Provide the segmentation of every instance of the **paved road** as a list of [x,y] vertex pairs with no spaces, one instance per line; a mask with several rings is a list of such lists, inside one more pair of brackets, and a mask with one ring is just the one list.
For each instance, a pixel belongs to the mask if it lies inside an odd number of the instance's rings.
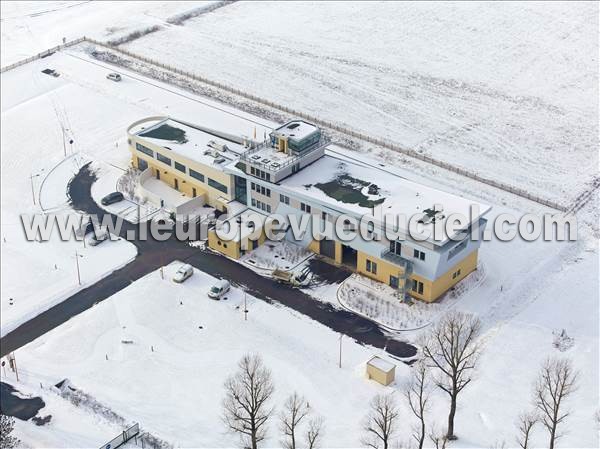
[[[186,261],[202,271],[216,277],[225,278],[257,298],[269,302],[278,302],[310,317],[335,331],[353,338],[360,343],[386,349],[388,353],[400,358],[411,357],[416,354],[416,347],[386,335],[377,324],[367,319],[316,300],[303,292],[261,276],[238,263],[214,253],[194,248],[173,238],[166,241],[160,242],[150,239],[145,241],[133,240],[138,250],[138,255],[131,263],[92,285],[76,293],[64,301],[23,324],[2,338],[0,354],[2,356],[21,347],[126,287],[136,280],[164,265],[176,260]],[[97,178],[87,164],[82,168],[69,184],[69,195],[74,208],[89,214],[98,214],[100,221],[106,213],[93,201],[91,194],[91,186]],[[138,231],[138,226],[124,221],[120,234],[124,238],[128,230]]]

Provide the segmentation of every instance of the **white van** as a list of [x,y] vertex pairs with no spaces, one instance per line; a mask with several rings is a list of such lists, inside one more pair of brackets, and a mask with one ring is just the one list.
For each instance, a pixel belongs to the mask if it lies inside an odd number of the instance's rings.
[[213,299],[217,300],[224,296],[230,289],[230,285],[229,281],[225,280],[217,280],[208,292],[208,296]]
[[89,233],[85,238],[85,244],[91,246],[96,246],[109,238],[110,236],[109,232],[105,229],[98,229],[97,231]]
[[184,264],[179,267],[174,276],[173,279],[174,282],[181,283],[193,275],[194,271],[192,266],[188,264]]

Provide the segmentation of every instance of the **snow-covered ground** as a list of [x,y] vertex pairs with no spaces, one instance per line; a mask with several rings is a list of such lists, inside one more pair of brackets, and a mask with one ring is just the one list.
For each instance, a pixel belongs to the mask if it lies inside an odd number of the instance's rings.
[[65,37],[67,41],[84,36],[105,40],[125,35],[132,31],[157,25],[162,26],[170,26],[164,21],[173,16],[210,3],[206,2],[171,1],[157,2],[133,1],[129,2],[115,1],[2,1],[1,65],[4,66],[23,59],[60,44]]
[[[116,189],[117,181],[129,164],[130,155],[127,149],[126,127],[134,121],[149,115],[164,114],[204,117],[216,127],[237,129],[241,133],[250,133],[256,125],[245,120],[245,115],[237,112],[232,115],[222,112],[215,117],[212,102],[195,98],[168,86],[142,79],[126,78],[119,84],[106,80],[107,69],[91,62],[80,50],[54,55],[2,74],[1,108],[2,112],[2,284],[2,336],[24,321],[133,259],[136,253],[135,246],[124,241],[108,242],[95,248],[84,249],[82,242],[61,242],[56,233],[48,243],[27,242],[21,226],[20,214],[49,213],[65,215],[73,212],[69,205],[66,191],[69,180],[86,162],[93,161],[99,178],[92,191],[95,200]],[[138,218],[137,204],[122,202],[110,207],[128,218]],[[84,255],[80,260],[82,286],[78,285],[74,251],[80,249]],[[152,205],[143,205],[140,212],[142,217],[156,217]],[[40,72],[47,67],[55,68],[62,74],[57,79]],[[19,282],[24,276],[31,278],[27,283]]]
[[[226,432],[220,417],[224,379],[235,370],[237,361],[247,352],[260,353],[273,374],[276,390],[273,404],[280,408],[286,396],[295,390],[306,396],[314,413],[325,417],[327,429],[324,444],[331,447],[351,447],[357,444],[366,403],[375,394],[389,389],[365,378],[365,361],[382,351],[359,345],[348,339],[343,340],[343,368],[338,368],[338,334],[312,320],[279,307],[248,297],[248,321],[244,320],[242,291],[234,288],[225,300],[213,301],[205,294],[214,279],[196,270],[192,277],[179,286],[170,280],[180,263],[174,263],[165,268],[165,280],[157,272],[153,272],[112,297],[47,334],[18,352],[19,372],[23,382],[33,388],[41,383],[48,387],[67,377],[72,384],[128,420],[139,422],[142,428],[178,447],[236,447],[237,437]],[[20,435],[26,443],[39,447],[39,430],[32,424],[19,426]],[[266,446],[275,448],[280,440],[275,419]],[[396,369],[399,384],[410,370],[400,362]],[[92,434],[83,446],[101,446],[96,434]],[[72,447],[73,441],[66,433],[61,447]],[[60,432],[51,421],[46,429],[49,433]],[[40,411],[41,415],[53,413],[53,403],[45,410]]]
[[595,174],[597,165],[598,102],[597,48],[598,7],[595,3],[473,2],[320,2],[299,4],[295,2],[240,2],[188,21],[184,26],[167,28],[126,44],[127,49],[227,84],[276,102],[374,135],[388,138],[426,154],[562,202],[572,199]]
[[[551,197],[573,199],[597,168],[597,106],[589,99],[599,97],[593,51],[597,51],[594,4],[475,3],[413,4],[334,3],[234,4],[202,17],[134,41],[129,48],[333,120],[388,137]],[[374,351],[344,339],[344,369],[336,368],[338,336],[316,323],[286,309],[250,299],[249,322],[237,308],[239,290],[228,301],[210,302],[203,295],[211,280],[198,271],[187,283],[178,286],[154,273],[16,352],[27,390],[37,394],[40,381],[45,387],[67,377],[77,386],[128,419],[178,446],[230,446],[237,441],[224,433],[218,417],[223,379],[245,351],[259,351],[274,371],[278,406],[289,389],[297,388],[326,419],[328,446],[358,446],[359,424],[370,396],[383,389],[361,378],[362,362]],[[457,419],[458,447],[514,446],[514,422],[520,411],[530,408],[531,385],[543,357],[555,355],[570,357],[581,372],[580,389],[567,405],[572,409],[559,447],[591,448],[599,445],[595,413],[598,408],[598,205],[596,196],[579,214],[579,243],[485,242],[479,254],[486,270],[483,280],[458,290],[453,307],[478,314],[483,319],[485,350],[476,380],[462,393]],[[14,241],[19,229],[18,212],[32,212],[30,175],[49,171],[63,159],[63,133],[74,140],[67,153],[80,151],[86,155],[60,165],[45,182],[62,188],[40,188],[43,176],[33,178],[34,189],[46,209],[65,210],[64,185],[80,164],[91,159],[126,169],[128,162],[125,129],[133,121],[148,115],[164,114],[250,135],[257,121],[271,127],[271,122],[124,70],[121,84],[104,79],[111,67],[90,59],[77,47],[2,74],[2,235],[2,290],[23,291],[22,273],[42,260],[48,273],[56,258],[72,264],[73,247],[61,244],[50,253],[30,250],[47,244],[30,243],[28,256],[6,258],[5,247],[25,255],[24,247]],[[408,178],[492,204],[491,218],[499,213],[548,212],[541,207],[518,200],[505,193],[403,159],[378,148],[369,149],[375,157]],[[57,420],[44,428],[18,422],[18,436],[36,446],[94,446],[113,436],[115,426],[100,422],[97,430],[74,432],[72,426],[88,429],[99,418],[50,402],[46,413],[56,413]],[[442,428],[447,405],[445,397],[436,392],[430,420]],[[574,345],[563,353],[553,347],[554,333],[565,328]],[[333,303],[338,285],[320,286],[312,292]],[[111,189],[119,170],[106,170],[98,186]],[[43,68],[55,68],[62,75],[56,79],[40,73]],[[408,369],[398,366],[398,389]],[[545,436],[536,433],[536,445],[545,444]],[[8,48],[3,20],[2,49]],[[402,338],[416,338],[416,333],[402,333]],[[121,344],[121,339],[133,339],[134,345]],[[402,421],[411,419],[403,406]],[[269,445],[279,443],[273,431]],[[97,14],[104,30],[106,19]]]

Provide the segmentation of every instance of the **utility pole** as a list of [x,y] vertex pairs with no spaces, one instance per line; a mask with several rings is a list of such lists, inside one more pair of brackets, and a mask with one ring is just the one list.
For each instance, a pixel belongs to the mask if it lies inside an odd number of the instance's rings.
[[79,262],[79,257],[83,257],[83,255],[77,253],[79,252],[75,251],[76,264],[77,270],[78,284],[81,285],[81,280]]
[[16,380],[19,381],[18,371],[15,357],[14,352],[10,352],[8,356],[9,364],[10,368],[15,372],[16,376]]
[[340,333],[339,340],[339,361],[338,365],[340,369],[342,366],[342,342],[343,334]]
[[247,307],[247,294],[248,293],[244,292],[244,311],[245,321],[247,321],[248,310]]

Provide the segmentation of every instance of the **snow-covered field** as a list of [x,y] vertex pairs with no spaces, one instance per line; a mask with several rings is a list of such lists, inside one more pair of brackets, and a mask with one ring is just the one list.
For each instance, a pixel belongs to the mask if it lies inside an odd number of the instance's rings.
[[[230,5],[179,26],[167,27],[127,45],[130,49],[241,87],[270,99],[419,148],[431,154],[561,200],[574,198],[597,169],[597,109],[596,34],[597,5],[545,3],[396,4],[390,3],[247,3]],[[245,351],[259,351],[274,372],[278,406],[293,387],[307,396],[313,409],[326,417],[326,446],[353,447],[359,445],[360,423],[371,395],[384,389],[362,378],[362,364],[374,351],[344,338],[344,368],[336,367],[338,335],[297,313],[250,298],[248,322],[237,308],[242,294],[236,290],[228,301],[211,302],[204,295],[212,279],[200,272],[180,286],[153,273],[16,352],[26,391],[48,397],[47,387],[65,378],[132,422],[178,446],[233,446],[238,440],[225,433],[219,418],[222,381]],[[5,301],[12,295],[44,291],[16,314],[20,296],[15,296],[11,322],[25,317],[49,298],[76,282],[73,243],[24,244],[17,214],[37,211],[31,200],[31,183],[43,208],[61,212],[68,210],[64,191],[69,178],[82,163],[91,160],[103,163],[96,197],[113,187],[120,171],[128,165],[125,130],[131,122],[148,115],[165,114],[249,135],[258,121],[270,128],[271,122],[124,70],[121,84],[104,79],[111,66],[91,60],[79,46],[2,74],[2,237],[2,333],[5,329]],[[579,214],[579,242],[571,243],[484,242],[480,254],[486,275],[448,298],[454,308],[475,313],[483,320],[485,349],[476,380],[466,388],[458,407],[456,447],[513,447],[517,414],[530,408],[532,382],[542,359],[549,355],[569,356],[581,373],[579,389],[568,405],[571,410],[559,447],[599,447],[597,422],[599,365],[598,213],[596,196]],[[26,28],[39,20],[51,25],[54,12],[11,19],[3,6],[2,64],[61,35],[64,28],[97,30],[96,37],[107,37],[113,24],[123,19],[127,28],[137,26],[136,15],[165,17],[179,7],[145,3],[117,6],[97,2],[61,9],[71,20],[30,35]],[[19,422],[16,430],[25,443],[38,447],[97,447],[121,429],[115,424],[53,396],[42,414],[53,414],[53,420],[45,427]],[[371,153],[408,178],[492,204],[492,214],[548,211],[454,175],[442,178],[437,170],[410,163],[374,147]],[[89,251],[108,252],[114,266],[132,256],[130,244],[108,242]],[[444,427],[446,398],[436,392],[429,421]],[[563,353],[553,347],[554,333],[565,328],[574,345]],[[337,285],[315,288],[324,301],[336,302]],[[75,140],[66,153],[76,155],[51,171],[63,158],[63,135]],[[401,365],[395,389],[400,389],[409,369]],[[44,68],[54,68],[62,75],[56,79],[41,73]],[[75,14],[78,8],[95,8],[95,16]],[[95,276],[112,267],[94,263]],[[273,424],[269,446],[279,444]],[[537,432],[536,445],[545,444],[545,436]],[[409,411],[402,407],[402,422],[410,420]],[[28,270],[36,272],[32,279],[22,280]],[[416,339],[416,333],[402,333],[402,338]],[[405,440],[411,426],[401,428]],[[124,19],[110,16],[117,9]]]
[[597,54],[598,48],[598,9],[595,3],[473,2],[462,3],[440,2],[320,2],[300,4],[296,2],[241,2],[186,22],[184,26],[165,29],[127,44],[126,49],[228,84],[279,103],[378,136],[389,138],[426,154],[566,203],[590,181],[597,168],[598,96]]
[[21,60],[62,43],[63,37],[68,41],[84,36],[105,40],[125,35],[129,32],[153,26],[168,26],[165,19],[211,2],[191,2],[183,1],[153,2],[133,1],[129,2],[115,1],[2,1],[1,62],[2,66]]
[[[103,404],[109,404],[114,412],[140,424],[142,428],[178,447],[236,447],[239,438],[226,432],[220,418],[224,379],[235,370],[237,361],[246,353],[260,353],[273,372],[276,389],[273,405],[281,406],[286,396],[295,390],[307,397],[312,411],[326,417],[327,433],[323,444],[333,447],[351,447],[357,444],[364,407],[372,395],[387,389],[364,377],[364,362],[379,350],[359,345],[347,339],[343,341],[343,368],[338,368],[338,334],[305,317],[248,297],[248,320],[244,321],[243,305],[244,293],[234,288],[225,300],[213,301],[205,294],[214,280],[199,270],[181,286],[172,282],[171,278],[179,264],[175,263],[165,268],[165,279],[154,272],[18,352],[20,374],[27,385],[53,385],[64,378]],[[266,447],[276,447],[279,441],[277,425],[274,420]],[[36,444],[36,434],[30,433],[26,426],[20,426],[24,441]],[[397,369],[399,382],[408,372],[408,367],[400,364]],[[101,446],[93,435],[83,446]],[[61,447],[72,447],[73,441],[66,435]],[[52,414],[54,410],[50,407],[39,414]],[[55,430],[51,421],[47,432]]]

